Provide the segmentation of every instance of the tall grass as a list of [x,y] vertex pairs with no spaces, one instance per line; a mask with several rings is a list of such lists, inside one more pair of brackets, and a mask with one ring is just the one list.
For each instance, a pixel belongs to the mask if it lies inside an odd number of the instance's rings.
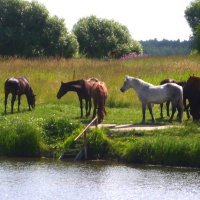
[[[28,60],[24,59],[11,58],[5,59],[0,59],[0,68],[1,76],[0,85],[2,86],[0,89],[0,98],[3,99],[3,84],[8,77],[15,76],[26,76],[30,82],[34,91],[37,95],[37,104],[46,103],[57,103],[56,95],[62,81],[66,82],[75,79],[85,79],[93,76],[98,78],[106,83],[108,88],[109,94],[108,103],[111,107],[116,106],[138,105],[138,101],[135,93],[128,91],[125,95],[120,93],[119,89],[123,82],[125,75],[129,75],[138,77],[155,84],[159,84],[162,79],[170,77],[179,80],[187,80],[188,76],[193,74],[200,75],[199,69],[200,65],[199,60],[200,56],[176,57],[151,57],[125,61],[121,60],[106,61],[100,60],[76,59],[32,59]],[[77,98],[75,94],[71,93],[66,97],[62,98],[60,102],[71,103]]]

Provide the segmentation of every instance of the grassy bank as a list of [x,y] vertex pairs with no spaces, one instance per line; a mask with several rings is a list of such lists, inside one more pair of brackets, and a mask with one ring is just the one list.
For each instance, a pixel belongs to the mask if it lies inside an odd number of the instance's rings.
[[[0,59],[0,70],[1,74],[0,87],[0,125],[0,156],[58,156],[64,151],[72,151],[74,147],[73,137],[79,133],[90,120],[85,118],[79,119],[80,113],[78,99],[75,93],[66,94],[60,101],[55,98],[60,85],[60,81],[70,81],[76,79],[88,78],[93,76],[98,78],[106,83],[108,88],[109,94],[106,107],[108,115],[105,118],[104,123],[130,123],[135,124],[141,122],[141,105],[135,93],[131,90],[124,94],[119,91],[126,74],[138,77],[155,84],[159,84],[162,79],[169,78],[173,78],[179,80],[187,80],[188,76],[194,74],[200,76],[200,56],[186,57],[144,58],[125,61],[117,60],[109,61],[78,59],[61,60],[51,59],[37,59],[29,60],[9,58],[5,59]],[[111,133],[107,130],[99,130],[89,138],[91,144],[89,152],[93,152],[91,156],[102,158],[117,159],[121,161],[171,165],[199,166],[199,131],[198,126],[192,124],[192,120],[187,121],[184,114],[184,128],[172,129],[161,131],[142,132],[118,133]],[[17,103],[15,103],[15,113],[10,115],[10,97],[8,103],[8,114],[4,116],[4,93],[3,86],[6,79],[12,76],[26,76],[30,82],[33,89],[36,94],[36,109],[30,112],[28,110],[26,99],[22,96],[21,108],[21,112],[17,114]],[[161,121],[159,111],[159,106],[155,105],[153,109],[157,124],[168,124],[168,117]],[[149,114],[147,111],[147,123],[151,123]],[[172,123],[178,125],[176,118]],[[95,135],[99,135],[98,142]]]

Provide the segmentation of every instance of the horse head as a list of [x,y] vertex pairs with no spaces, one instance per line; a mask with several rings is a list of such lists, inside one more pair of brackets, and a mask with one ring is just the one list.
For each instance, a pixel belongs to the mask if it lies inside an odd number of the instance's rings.
[[59,90],[57,94],[57,98],[60,99],[66,92],[65,87],[64,89],[64,84],[61,80],[61,85]]
[[120,89],[121,92],[124,92],[130,88],[130,83],[129,85],[130,79],[131,78],[127,75],[125,78],[124,82],[121,88]]
[[35,99],[36,96],[33,92],[32,88],[31,87],[28,95],[28,104],[33,108],[35,108],[35,104],[36,98]]

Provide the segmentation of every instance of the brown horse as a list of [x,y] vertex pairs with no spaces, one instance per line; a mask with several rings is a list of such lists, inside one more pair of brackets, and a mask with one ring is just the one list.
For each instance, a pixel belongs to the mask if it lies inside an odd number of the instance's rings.
[[68,92],[71,91],[76,92],[78,96],[80,104],[81,118],[83,117],[83,100],[85,100],[85,104],[86,116],[87,118],[90,114],[92,104],[91,103],[91,96],[90,92],[91,88],[93,82],[98,82],[98,79],[94,78],[89,78],[91,79],[83,80],[84,79],[73,81],[67,82],[65,83],[61,82],[61,85],[59,90],[57,94],[57,98],[59,99]]
[[190,112],[192,116],[194,121],[199,121],[200,119],[200,77],[194,76],[190,76],[184,88],[183,89],[184,99],[188,99],[190,107]]
[[91,89],[91,97],[92,95],[94,105],[93,116],[92,118],[94,118],[96,115],[97,112],[98,119],[98,123],[101,123],[103,121],[104,117],[105,113],[106,115],[105,105],[108,93],[107,88],[104,82],[94,82]]
[[[183,87],[183,89],[186,84],[186,81],[181,81],[179,82],[173,79],[165,79],[161,81],[160,84],[161,85],[168,83],[174,83],[179,85]],[[190,105],[188,105],[190,104],[186,105],[186,99],[184,99],[184,110],[185,110],[187,114],[187,118],[189,119],[190,118],[189,109]],[[168,101],[166,102],[167,116],[170,116],[169,109],[170,101]],[[160,114],[161,118],[163,118],[163,104],[164,103],[160,104],[161,113]],[[184,90],[183,91],[184,93]]]
[[7,100],[8,96],[11,92],[12,96],[11,105],[11,113],[13,113],[13,109],[15,100],[16,100],[16,96],[18,96],[18,113],[20,109],[20,105],[21,95],[25,94],[26,96],[29,108],[30,111],[32,106],[33,109],[35,106],[35,96],[31,87],[28,81],[25,77],[16,78],[12,77],[12,78],[7,79],[4,86],[5,92],[5,99],[4,103],[5,107],[5,113],[7,112],[6,110],[7,104]]

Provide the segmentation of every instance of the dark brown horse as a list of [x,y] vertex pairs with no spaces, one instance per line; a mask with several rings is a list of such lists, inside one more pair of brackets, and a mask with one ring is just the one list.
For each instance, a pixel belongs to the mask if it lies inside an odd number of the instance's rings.
[[81,117],[83,117],[83,100],[85,100],[85,104],[86,116],[87,118],[90,114],[92,104],[91,103],[91,95],[90,90],[93,82],[98,82],[98,79],[94,78],[89,78],[91,79],[83,80],[84,79],[73,81],[67,82],[65,83],[61,82],[61,85],[59,90],[57,94],[57,98],[59,99],[68,92],[71,91],[76,92],[78,96],[80,104]]
[[94,105],[93,116],[92,118],[94,118],[96,115],[97,112],[98,119],[98,123],[101,123],[103,121],[104,117],[105,113],[106,115],[105,105],[108,93],[107,88],[104,82],[96,82],[94,83],[93,84],[91,90],[91,96],[92,96]]
[[[181,81],[179,82],[173,79],[165,79],[161,81],[160,84],[161,85],[168,83],[174,83],[179,85],[183,87],[183,89],[186,84],[186,81]],[[184,99],[184,108],[187,114],[187,118],[189,119],[190,118],[189,109],[190,105],[188,105],[190,104],[186,105],[186,99]],[[167,116],[170,116],[169,109],[170,101],[168,101],[166,102]],[[160,104],[161,113],[160,114],[161,118],[163,118],[163,104]]]
[[190,112],[192,116],[194,121],[199,121],[200,119],[200,77],[194,76],[190,76],[186,84],[183,89],[184,99],[188,99],[190,107]]
[[13,109],[15,100],[16,100],[16,96],[18,96],[18,113],[20,109],[20,105],[21,95],[25,94],[26,96],[29,108],[30,111],[32,106],[33,109],[35,106],[35,96],[31,87],[28,81],[25,77],[16,78],[12,77],[12,78],[7,79],[4,86],[5,92],[5,99],[4,103],[5,107],[5,114],[7,111],[6,112],[7,100],[8,96],[11,92],[12,96],[11,105],[11,113],[13,113]]

